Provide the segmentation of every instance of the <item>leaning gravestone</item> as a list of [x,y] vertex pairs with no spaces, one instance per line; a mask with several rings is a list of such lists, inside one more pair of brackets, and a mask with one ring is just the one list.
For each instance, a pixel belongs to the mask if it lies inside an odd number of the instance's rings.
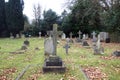
[[54,50],[53,43],[53,39],[50,37],[46,39],[44,43],[45,56],[46,55],[52,55]]
[[57,56],[57,50],[56,52],[57,48],[56,50],[57,46],[57,24],[54,24],[53,27],[53,38],[52,36],[53,44],[53,53],[51,53],[49,57],[45,59],[43,68],[43,72],[57,71],[60,72],[65,72],[66,67],[65,67],[63,62],[61,58]]

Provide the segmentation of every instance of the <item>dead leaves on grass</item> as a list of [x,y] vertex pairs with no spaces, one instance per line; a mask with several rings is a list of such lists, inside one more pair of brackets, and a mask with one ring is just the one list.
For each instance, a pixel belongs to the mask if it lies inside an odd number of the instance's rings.
[[110,56],[100,56],[101,59],[106,60],[118,59],[120,59],[120,57]]
[[38,71],[37,73],[30,75],[28,79],[26,80],[37,80],[40,75],[42,75],[42,71]]
[[8,75],[12,75],[13,73],[17,72],[17,69],[15,68],[10,68],[3,70],[1,75],[0,76],[0,80],[13,80],[10,78],[8,78]]
[[104,73],[97,67],[86,67],[88,68],[84,68],[83,70],[90,80],[105,80],[103,79],[109,77]]

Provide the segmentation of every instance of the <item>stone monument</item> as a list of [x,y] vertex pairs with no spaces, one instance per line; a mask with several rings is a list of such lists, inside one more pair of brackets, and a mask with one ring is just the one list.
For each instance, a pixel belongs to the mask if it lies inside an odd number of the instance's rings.
[[65,72],[66,68],[61,58],[57,56],[57,50],[56,52],[57,48],[57,24],[53,24],[53,34],[52,38],[53,42],[53,52],[48,56],[49,57],[45,59],[43,68],[43,72],[49,72],[54,71],[57,72],[55,71],[60,72]]

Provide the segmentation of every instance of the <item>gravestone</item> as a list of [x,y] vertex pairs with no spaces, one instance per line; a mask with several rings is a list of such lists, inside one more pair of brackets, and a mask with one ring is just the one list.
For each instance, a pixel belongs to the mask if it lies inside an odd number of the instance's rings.
[[26,39],[23,44],[26,44],[24,45],[29,46],[30,45],[30,41],[29,43],[28,39]]
[[93,46],[95,56],[97,54],[104,54],[104,49],[105,48],[101,47],[100,38],[100,33],[98,36],[98,40],[96,44]]
[[79,34],[79,38],[75,38],[77,39],[74,41],[78,42],[82,42],[81,35],[82,33],[79,29],[78,36]]
[[86,34],[85,38],[87,41],[89,37],[88,34]]
[[86,48],[90,48],[90,47],[87,41],[84,40],[82,44],[82,46]]
[[117,57],[120,57],[120,50],[113,52],[113,55]]
[[79,33],[79,39],[81,39],[81,35],[82,33],[79,29],[78,35]]
[[69,43],[66,43],[64,47],[62,48],[65,48],[66,54],[68,54],[68,49],[70,48]]
[[10,33],[10,38],[13,39],[14,37],[12,33]]
[[66,36],[64,32],[62,35],[62,38],[63,40],[66,39]]
[[19,34],[16,34],[16,38],[20,38]]
[[57,24],[53,24],[53,34],[52,38],[53,44],[52,43],[53,49],[53,53],[51,53],[51,55],[47,58],[45,59],[43,68],[43,72],[49,72],[54,71],[61,72],[65,72],[66,67],[65,67],[63,62],[61,58],[57,56],[57,50],[56,52],[57,48],[56,50],[57,46]]
[[41,38],[41,34],[43,33],[39,32],[39,38]]
[[71,31],[69,35],[70,35],[70,43],[74,43],[73,42],[72,38],[73,34]]
[[[101,32],[99,33],[100,35],[100,41],[106,41],[106,39],[110,38],[109,37],[109,33],[105,32]],[[111,41],[109,41],[109,42],[110,42]],[[107,42],[108,42],[108,41],[107,41]]]
[[44,50],[45,54],[46,55],[52,55],[53,51],[54,51],[53,44],[53,39],[50,37],[46,39],[44,43],[44,48],[45,52]]
[[92,42],[96,42],[95,43],[97,42],[96,34],[93,30],[92,37]]

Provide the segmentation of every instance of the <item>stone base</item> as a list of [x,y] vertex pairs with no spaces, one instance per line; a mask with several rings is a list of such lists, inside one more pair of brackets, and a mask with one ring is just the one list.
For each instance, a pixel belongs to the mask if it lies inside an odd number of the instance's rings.
[[43,72],[61,72],[59,73],[64,72],[65,72],[66,68],[64,64],[61,59],[62,58],[60,58],[56,56],[50,56],[49,58],[45,59],[45,61],[43,67]]

